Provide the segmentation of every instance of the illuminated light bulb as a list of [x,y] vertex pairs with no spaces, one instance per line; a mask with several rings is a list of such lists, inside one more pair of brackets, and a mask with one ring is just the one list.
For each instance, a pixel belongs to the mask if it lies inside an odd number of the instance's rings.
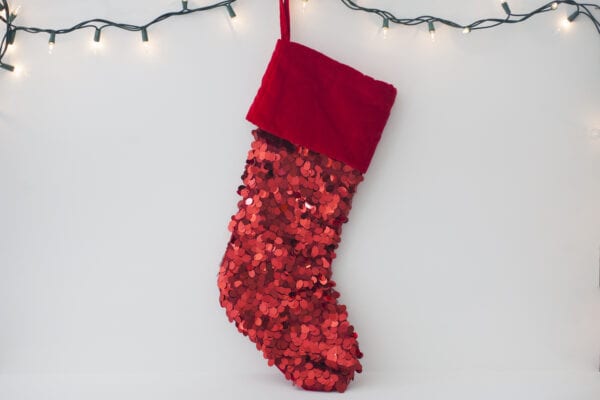
[[429,33],[431,38],[431,41],[434,42],[435,42],[435,29],[433,21],[429,21],[428,24]]
[[308,3],[308,0],[302,0],[302,7],[303,11],[305,10]]
[[231,4],[226,4],[226,6],[228,13],[230,17],[230,18],[234,19],[238,16],[237,15],[234,10]]
[[8,19],[9,24],[13,22],[17,17],[20,11],[21,7],[21,5],[19,5],[12,11],[11,11],[9,16]]
[[562,19],[561,24],[563,28],[567,29],[571,27],[573,21],[578,17],[579,13],[579,11],[577,10],[574,12],[566,18]]
[[501,5],[506,14],[510,16],[511,14],[511,10],[508,4],[505,0],[502,0],[501,3]]
[[48,44],[48,50],[49,54],[52,54],[53,51],[55,46],[55,32],[51,32]]
[[94,35],[93,41],[97,43],[100,43],[101,35],[101,30],[98,28],[96,28]]
[[551,5],[551,9],[554,10],[556,10],[558,8],[559,4],[557,2],[553,2]]
[[148,35],[147,28],[143,27],[141,31],[142,39],[142,43],[145,51],[148,52],[150,51],[150,44]]
[[141,30],[142,40],[144,43],[148,43],[149,42],[148,31],[147,33],[147,28],[143,27]]
[[16,77],[19,77],[23,75],[24,73],[24,69],[19,65],[15,65],[13,71]]
[[384,18],[383,20],[382,27],[382,33],[384,38],[386,38],[389,30],[389,20],[388,18]]
[[182,0],[182,6],[183,10],[188,10],[188,0]]
[[102,45],[100,41],[101,37],[101,30],[98,28],[96,28],[94,35],[94,37],[92,43],[92,49],[93,49],[95,53],[102,47]]
[[462,34],[467,34],[471,32],[471,28],[469,27],[464,27],[462,31],[464,33]]

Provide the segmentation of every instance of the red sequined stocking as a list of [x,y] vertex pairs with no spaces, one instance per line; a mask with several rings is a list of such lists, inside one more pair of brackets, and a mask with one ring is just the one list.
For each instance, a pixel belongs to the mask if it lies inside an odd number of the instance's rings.
[[362,370],[357,335],[347,319],[346,307],[337,302],[339,294],[333,287],[331,265],[339,242],[343,223],[347,221],[353,195],[369,165],[394,102],[396,91],[391,85],[371,78],[316,51],[289,40],[289,13],[287,0],[280,0],[282,38],[278,42],[257,95],[246,118],[257,125],[240,187],[239,211],[232,218],[229,228],[232,234],[220,267],[218,282],[220,301],[230,319],[263,353],[269,364],[277,366],[293,383],[305,389],[344,392],[356,373]]
[[229,227],[232,235],[221,265],[218,282],[221,293],[220,300],[230,320],[235,322],[239,330],[258,346],[271,365],[275,364],[294,383],[306,389],[344,391],[355,372],[361,372],[361,365],[358,360],[361,356],[356,339],[357,335],[347,320],[346,307],[337,303],[338,292],[333,289],[335,283],[331,279],[331,264],[340,239],[341,226],[346,221],[356,187],[363,178],[361,172],[345,164],[256,129],[240,189],[239,212],[233,217]]

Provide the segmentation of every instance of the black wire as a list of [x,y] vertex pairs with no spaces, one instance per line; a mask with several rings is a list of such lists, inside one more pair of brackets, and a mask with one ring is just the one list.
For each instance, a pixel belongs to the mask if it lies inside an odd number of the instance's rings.
[[[600,4],[590,3],[582,3],[572,0],[560,0],[552,1],[525,14],[518,14],[511,11],[503,18],[485,18],[474,21],[468,24],[463,24],[447,19],[428,15],[411,18],[399,18],[390,12],[385,10],[360,6],[354,0],[340,0],[345,6],[354,11],[358,11],[377,15],[384,20],[400,25],[413,26],[425,23],[439,23],[453,28],[475,30],[489,29],[506,24],[512,24],[524,22],[536,15],[555,10],[551,6],[563,4],[575,6],[579,14],[589,18],[600,35],[600,20],[590,10],[600,10]],[[69,28],[54,29],[20,26],[9,23],[10,17],[10,11],[8,0],[0,0],[4,15],[0,15],[0,20],[6,24],[6,31],[0,43],[0,66],[8,47],[8,39],[10,35],[20,31],[31,33],[43,33],[59,35],[66,34],[82,29],[93,28],[100,31],[109,27],[113,27],[129,31],[140,31],[169,18],[215,9],[221,7],[227,7],[238,0],[226,0],[202,7],[183,9],[179,11],[164,13],[146,24],[141,26],[114,22],[106,19],[93,19],[81,22]]]
[[[2,59],[7,50],[8,46],[8,38],[10,31],[10,25],[6,23],[6,31],[0,43],[0,66],[2,63]],[[1,0],[0,3],[3,7],[3,11],[6,17],[6,20],[8,20],[10,13],[8,2],[8,0]],[[4,17],[1,18],[4,20]]]

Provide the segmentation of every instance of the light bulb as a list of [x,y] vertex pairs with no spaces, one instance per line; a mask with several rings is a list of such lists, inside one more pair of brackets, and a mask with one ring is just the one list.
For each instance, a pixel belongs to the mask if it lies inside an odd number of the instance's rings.
[[430,36],[432,42],[435,42],[435,29],[433,21],[429,21],[428,23],[428,27]]
[[92,40],[92,49],[94,53],[94,54],[98,54],[98,53],[102,47],[102,43],[100,40],[100,36],[101,32],[99,28],[96,28],[96,32],[94,32],[94,40]]
[[501,0],[501,5],[506,14],[509,15],[511,14],[511,10],[508,4],[505,0]]
[[388,18],[384,18],[383,20],[382,27],[382,33],[384,38],[386,38],[389,30],[389,20]]
[[148,35],[147,28],[143,27],[141,31],[142,39],[142,44],[145,52],[148,53],[149,53],[150,49],[150,44]]
[[551,7],[554,11],[555,10],[557,9],[559,4],[557,2],[553,2],[551,5]]
[[49,54],[52,54],[53,51],[55,46],[55,34],[53,31],[50,35],[49,41],[48,44],[48,50]]
[[188,0],[182,0],[182,6],[183,10],[188,10]]
[[92,48],[96,53],[102,46],[102,45],[100,41],[101,37],[101,30],[98,28],[96,28],[94,35],[94,37],[92,43]]
[[303,11],[305,10],[308,2],[308,0],[302,0],[302,7]]
[[16,19],[21,9],[21,5],[17,5],[12,11],[11,10],[8,18],[8,22],[11,23]]
[[141,29],[142,41],[144,43],[148,43],[149,41],[148,33],[146,28],[145,27]]
[[566,29],[570,28],[570,27],[573,22],[578,16],[580,12],[578,11],[580,10],[577,10],[571,14],[566,18],[564,18],[561,22],[562,27]]
[[464,27],[462,32],[465,34],[467,34],[471,32],[471,28],[469,27]]
[[16,64],[13,71],[15,76],[18,77],[22,76],[24,74],[24,70],[22,66],[18,64]]

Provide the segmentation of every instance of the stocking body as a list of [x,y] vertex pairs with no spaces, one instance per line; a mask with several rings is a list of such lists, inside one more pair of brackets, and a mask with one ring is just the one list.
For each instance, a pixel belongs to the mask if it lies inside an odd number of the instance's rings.
[[220,303],[225,309],[229,320],[234,322],[240,332],[248,337],[264,355],[270,365],[275,365],[294,384],[309,390],[344,391],[356,372],[361,372],[362,367],[358,359],[362,357],[353,326],[348,322],[346,307],[338,303],[339,293],[335,290],[331,267],[340,238],[343,223],[347,221],[353,195],[363,176],[359,170],[326,156],[257,129],[253,133],[254,137],[242,178],[244,184],[237,189],[242,199],[238,202],[239,211],[233,216],[229,225],[231,237],[221,264],[218,279]]

